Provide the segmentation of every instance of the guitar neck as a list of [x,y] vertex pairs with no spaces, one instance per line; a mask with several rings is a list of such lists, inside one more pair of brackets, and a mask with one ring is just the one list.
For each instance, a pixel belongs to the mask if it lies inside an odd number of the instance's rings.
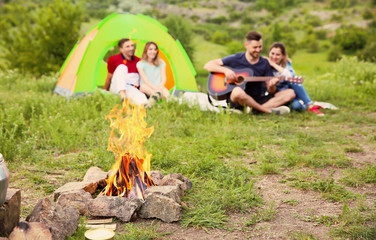
[[[256,77],[251,76],[247,77],[242,77],[244,78],[243,81],[250,82],[266,81],[270,80],[271,79],[275,77],[271,76],[262,76]],[[239,80],[241,80],[240,78]]]

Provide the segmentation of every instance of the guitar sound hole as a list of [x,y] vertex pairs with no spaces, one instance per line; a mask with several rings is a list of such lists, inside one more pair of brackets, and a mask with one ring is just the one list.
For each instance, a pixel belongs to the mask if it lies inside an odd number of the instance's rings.
[[244,77],[243,76],[239,76],[237,77],[238,83],[240,83],[244,81]]

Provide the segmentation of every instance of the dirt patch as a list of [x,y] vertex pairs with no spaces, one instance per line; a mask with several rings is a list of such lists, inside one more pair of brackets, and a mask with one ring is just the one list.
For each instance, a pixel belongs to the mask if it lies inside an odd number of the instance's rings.
[[342,210],[343,204],[337,203],[333,203],[323,200],[320,194],[312,191],[304,191],[293,188],[283,183],[278,182],[282,179],[281,175],[264,176],[262,179],[255,183],[255,185],[259,190],[262,197],[265,201],[271,201],[275,203],[277,212],[275,217],[272,221],[256,224],[253,239],[286,239],[289,233],[299,231],[312,234],[320,239],[330,239],[328,236],[329,228],[323,224],[320,224],[314,220],[314,216],[331,216],[338,215]]
[[352,159],[353,165],[355,167],[361,167],[365,165],[366,164],[375,164],[376,162],[376,151],[367,146],[364,145],[362,146],[363,150],[362,152],[352,152],[346,153],[346,157],[348,157]]
[[[215,240],[222,239],[226,240],[235,239],[247,239],[247,232],[239,230],[232,230],[232,231],[217,229],[208,229],[191,227],[185,228],[180,225],[180,223],[169,223],[159,222],[159,228],[158,232],[166,235],[158,239],[177,240],[193,240],[191,239],[200,240]],[[138,219],[133,223],[145,223],[150,226],[153,220]],[[232,217],[236,219],[238,217]]]

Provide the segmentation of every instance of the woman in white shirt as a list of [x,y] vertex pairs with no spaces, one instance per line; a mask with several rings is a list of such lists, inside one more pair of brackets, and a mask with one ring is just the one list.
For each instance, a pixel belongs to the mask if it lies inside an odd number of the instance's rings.
[[150,97],[154,95],[167,99],[170,95],[168,90],[164,86],[166,82],[166,63],[160,59],[159,54],[159,50],[157,44],[154,42],[147,42],[144,49],[141,59],[137,64],[137,68],[141,79],[141,85],[140,90],[148,96]]

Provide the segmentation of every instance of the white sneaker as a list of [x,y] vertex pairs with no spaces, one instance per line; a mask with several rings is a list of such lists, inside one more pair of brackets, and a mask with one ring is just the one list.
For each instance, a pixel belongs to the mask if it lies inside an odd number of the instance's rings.
[[271,109],[271,113],[274,114],[278,115],[282,115],[290,113],[290,108],[286,106],[278,106],[280,107],[273,108]]

